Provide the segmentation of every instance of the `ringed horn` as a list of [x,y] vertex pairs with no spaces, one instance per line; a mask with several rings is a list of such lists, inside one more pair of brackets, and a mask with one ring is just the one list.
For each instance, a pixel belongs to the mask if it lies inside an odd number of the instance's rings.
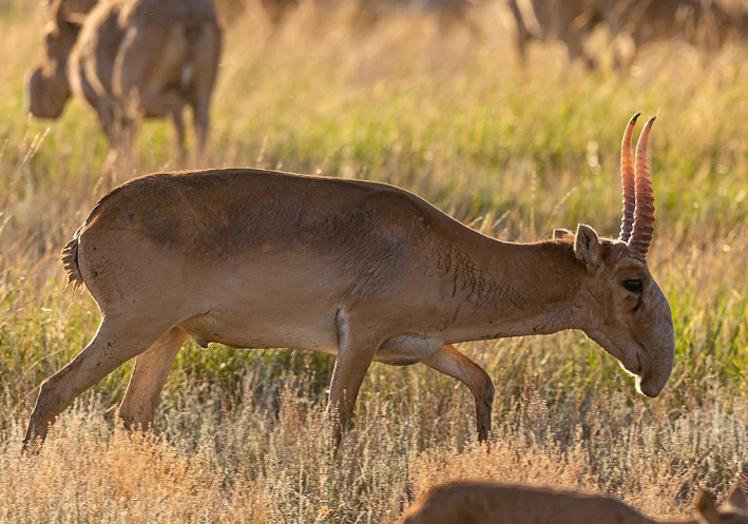
[[624,133],[621,149],[621,181],[623,196],[623,205],[621,226],[619,240],[627,243],[631,252],[640,259],[645,259],[652,240],[654,227],[654,201],[652,179],[648,162],[648,146],[649,136],[655,117],[650,118],[645,125],[637,143],[635,160],[632,148],[632,142],[634,126],[640,114],[636,113],[630,120]]

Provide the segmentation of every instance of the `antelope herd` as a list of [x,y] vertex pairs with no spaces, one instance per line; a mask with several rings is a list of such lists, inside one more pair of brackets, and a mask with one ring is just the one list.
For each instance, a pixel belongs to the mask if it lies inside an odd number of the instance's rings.
[[[68,364],[42,383],[23,446],[40,444],[53,421],[76,397],[133,357],[135,368],[118,412],[128,427],[147,427],[151,422],[170,369],[183,343],[190,337],[205,347],[212,341],[239,348],[290,347],[335,355],[327,409],[338,441],[352,415],[361,384],[372,361],[401,366],[422,363],[463,383],[474,396],[478,440],[489,438],[494,385],[486,372],[454,346],[460,342],[580,330],[617,359],[645,396],[656,397],[668,381],[674,361],[674,330],[668,302],[649,271],[647,259],[654,231],[654,199],[647,147],[654,117],[644,125],[634,152],[635,114],[624,129],[620,162],[623,209],[618,238],[602,238],[592,227],[580,223],[574,232],[557,228],[550,239],[532,243],[503,242],[469,228],[412,193],[386,184],[252,169],[219,169],[150,175],[127,182],[102,198],[62,252],[63,264],[72,284],[87,288],[101,311],[101,323],[91,342]],[[48,0],[43,62],[28,79],[29,111],[38,118],[58,118],[72,94],[92,106],[113,151],[128,151],[140,117],[171,118],[180,150],[185,155],[184,109],[192,109],[198,154],[205,148],[209,125],[209,109],[222,49],[223,33],[212,0]],[[517,53],[524,61],[530,39],[563,41],[570,59],[596,65],[584,48],[584,38],[601,25],[615,37],[627,36],[637,48],[656,39],[682,37],[697,45],[715,46],[747,34],[746,16],[727,12],[715,3],[697,0],[636,1],[632,0],[505,0],[514,21]],[[403,523],[478,522],[509,523],[654,522],[622,503],[604,497],[518,486],[460,483],[434,488],[406,514]],[[745,497],[736,489],[728,506],[717,508],[708,493],[699,498],[699,519],[709,523],[747,523]],[[279,23],[298,2],[262,0],[272,22]],[[469,7],[468,2],[431,2],[459,19]]]
[[[633,60],[638,50],[650,43],[665,40],[683,41],[706,50],[716,49],[730,41],[745,41],[748,37],[748,12],[729,12],[718,3],[710,0],[507,0],[514,25],[513,31],[517,53],[522,61],[526,61],[528,42],[534,39],[542,41],[557,40],[564,44],[570,62],[581,60],[589,67],[596,66],[596,59],[584,48],[585,40],[598,28],[606,28],[612,40],[629,44],[629,61]],[[617,45],[614,50],[616,64],[621,65],[624,60]]]
[[[173,122],[181,159],[186,159],[184,109],[191,109],[195,129],[198,158],[204,150],[210,122],[210,103],[222,50],[223,32],[212,0],[45,0],[48,22],[44,37],[43,63],[32,71],[28,80],[28,110],[37,118],[58,119],[71,95],[87,102],[95,111],[113,152],[128,155],[140,118],[168,118]],[[729,12],[711,0],[499,0],[509,14],[516,52],[522,63],[526,62],[529,41],[562,41],[570,63],[578,60],[593,68],[598,60],[585,49],[585,42],[594,30],[605,26],[613,41],[624,41],[629,44],[629,61],[633,60],[637,50],[651,42],[668,39],[682,40],[705,49],[715,49],[730,41],[740,41],[748,38],[748,13]],[[449,28],[461,21],[469,27],[472,34],[480,35],[483,31],[469,15],[476,3],[469,0],[351,0],[356,6],[357,19],[372,22],[397,11],[436,12],[440,27]],[[261,0],[260,4],[273,24],[279,25],[302,0]],[[335,0],[309,0],[322,9],[330,9]],[[624,63],[618,46],[613,46],[615,64]]]

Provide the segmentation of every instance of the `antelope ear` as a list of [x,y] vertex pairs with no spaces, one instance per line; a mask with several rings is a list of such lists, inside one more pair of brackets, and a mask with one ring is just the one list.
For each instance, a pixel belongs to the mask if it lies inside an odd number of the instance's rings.
[[728,499],[728,503],[737,509],[743,510],[744,511],[748,510],[748,501],[745,494],[741,489],[739,485],[736,485]]
[[601,245],[596,231],[590,226],[583,224],[578,224],[574,247],[575,256],[581,262],[585,264],[588,270],[593,271],[599,267],[602,261]]
[[573,233],[569,230],[564,228],[553,229],[553,234],[552,238],[555,239],[562,239],[570,237],[573,237]]
[[706,490],[701,490],[697,500],[696,507],[697,510],[709,524],[718,524],[720,521],[720,517],[715,505],[715,499],[713,494]]

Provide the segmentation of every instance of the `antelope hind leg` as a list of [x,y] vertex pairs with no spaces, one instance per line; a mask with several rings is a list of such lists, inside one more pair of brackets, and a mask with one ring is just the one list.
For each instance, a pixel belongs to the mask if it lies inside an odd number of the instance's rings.
[[161,391],[167,379],[173,363],[184,341],[187,337],[187,333],[180,328],[173,328],[163,336],[144,352],[137,356],[131,379],[124,397],[119,407],[119,414],[127,428],[141,427],[146,428],[152,423],[155,410],[159,403]]
[[135,318],[120,320],[105,316],[96,334],[89,344],[69,363],[42,383],[35,407],[30,420],[24,440],[24,448],[38,439],[44,440],[49,426],[59,414],[67,408],[77,396],[98,382],[112,371],[131,358],[137,355],[150,346],[167,328],[159,330],[155,327],[145,328],[152,319]]

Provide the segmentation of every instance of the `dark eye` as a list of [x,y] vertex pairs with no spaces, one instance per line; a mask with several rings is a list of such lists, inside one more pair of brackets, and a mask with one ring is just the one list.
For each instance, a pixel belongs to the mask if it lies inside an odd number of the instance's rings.
[[640,279],[626,279],[621,282],[622,286],[628,291],[634,293],[641,293],[643,288],[643,281]]

